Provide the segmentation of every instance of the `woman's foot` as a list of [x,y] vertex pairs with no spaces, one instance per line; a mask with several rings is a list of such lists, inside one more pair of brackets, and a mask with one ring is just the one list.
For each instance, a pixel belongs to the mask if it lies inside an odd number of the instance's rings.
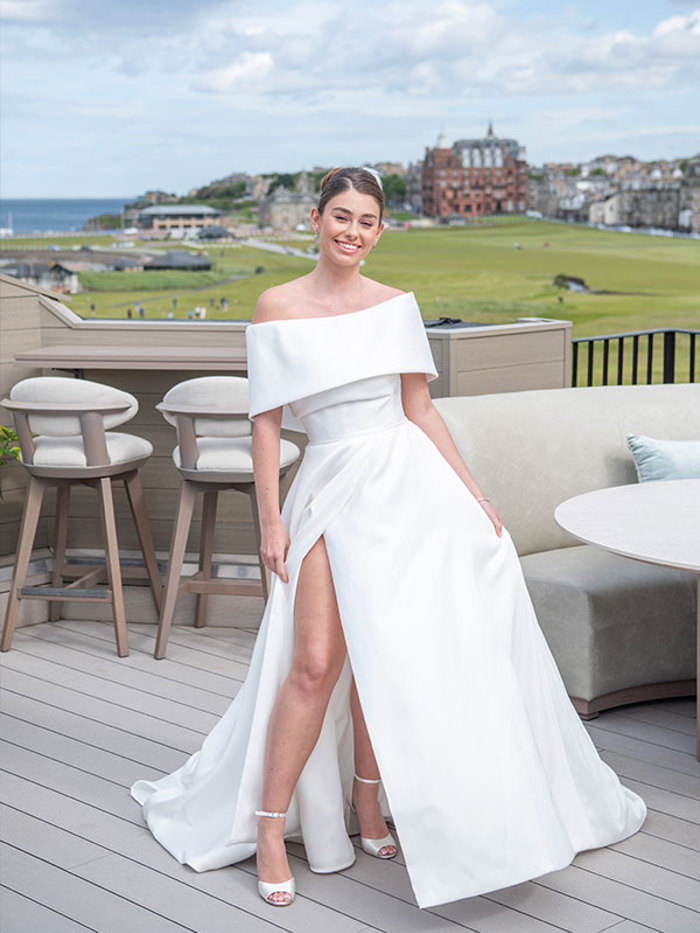
[[[381,811],[377,795],[379,782],[375,783],[366,783],[359,781],[355,777],[353,781],[352,803],[356,811],[359,824],[361,837],[370,840],[382,840],[390,834]],[[383,845],[377,852],[377,856],[383,858],[392,858],[397,852],[397,845]]]
[[[284,819],[259,816],[258,822],[256,861],[258,880],[266,884],[280,884],[287,883],[292,877],[288,862],[284,839]],[[268,895],[265,899],[273,904],[284,905],[290,903],[294,897],[293,892],[279,890]]]

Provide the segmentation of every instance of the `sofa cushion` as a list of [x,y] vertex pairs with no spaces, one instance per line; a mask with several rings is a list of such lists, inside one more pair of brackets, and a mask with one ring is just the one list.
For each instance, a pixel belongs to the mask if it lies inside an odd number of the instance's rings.
[[627,433],[666,437],[675,441],[700,439],[700,383],[623,386],[602,386],[533,390],[434,399],[434,401],[471,473],[501,514],[520,556],[555,548],[577,545],[580,541],[560,527],[553,518],[556,506],[566,499],[591,490],[638,481],[633,458],[626,442]]
[[[32,464],[37,467],[76,468],[85,468],[87,463],[82,436],[72,437],[39,436],[34,438],[35,450]],[[137,461],[152,456],[153,446],[148,440],[135,435],[116,432],[105,432],[105,440],[110,464],[114,465]]]
[[[196,470],[206,472],[241,473],[244,479],[253,479],[252,436],[243,437],[201,437],[197,439],[198,456]],[[291,441],[280,439],[280,468],[287,468],[297,460],[300,454],[299,447]],[[182,466],[180,450],[177,446],[173,451],[173,460],[178,470]]]
[[690,679],[695,675],[696,578],[693,573],[648,563],[621,556],[590,545],[580,545],[531,554],[521,557],[521,566],[539,623],[556,661],[569,694],[587,700],[630,687]]
[[700,440],[679,441],[656,439],[637,434],[627,434],[627,443],[634,457],[639,482],[693,478],[700,478]]

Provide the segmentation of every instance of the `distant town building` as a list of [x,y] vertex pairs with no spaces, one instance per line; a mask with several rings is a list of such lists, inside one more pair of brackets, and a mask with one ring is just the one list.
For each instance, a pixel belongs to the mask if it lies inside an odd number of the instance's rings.
[[216,224],[222,212],[206,205],[157,204],[138,212],[138,224],[141,229],[171,232],[190,230],[198,230],[208,225]]
[[422,183],[423,163],[419,161],[409,163],[404,176],[404,180],[406,184],[406,204],[414,213],[419,214],[423,213],[422,188]]
[[144,264],[143,271],[164,270],[197,271],[209,271],[212,267],[212,263],[209,257],[197,255],[183,249],[184,250],[169,250],[162,254],[154,257]]
[[177,195],[160,190],[148,190],[141,197],[137,199],[137,203],[139,206],[144,205],[151,205],[163,203],[172,203],[178,200]]
[[700,234],[700,157],[688,161],[685,168],[684,179],[681,189],[679,220],[679,229],[690,232]]
[[490,214],[523,212],[527,207],[528,167],[524,157],[525,151],[516,140],[496,137],[490,124],[486,137],[458,140],[450,146],[443,133],[439,138],[435,147],[426,149],[422,173],[422,212],[430,217],[443,218],[449,215],[459,215],[466,218]]
[[645,163],[629,155],[620,157],[607,154],[577,165],[570,163],[546,163],[541,169],[531,168],[529,183],[529,206],[548,217],[613,226],[656,228],[697,232],[700,225],[700,167],[700,158],[692,159],[661,160]]
[[591,218],[600,216],[602,210],[602,220],[597,221],[612,226],[651,227],[677,230],[679,217],[681,184],[677,182],[672,185],[649,184],[639,189],[626,189],[617,192],[604,201],[602,207],[594,209]]
[[401,163],[399,162],[381,161],[369,166],[373,168],[382,176],[394,174],[403,178],[407,171],[406,167]]
[[259,202],[259,217],[258,222],[260,228],[270,228],[275,231],[295,229],[299,224],[310,228],[310,211],[316,204],[316,198],[307,191],[290,190],[279,186]]
[[266,178],[261,175],[248,176],[246,183],[245,198],[249,200],[259,201],[268,191],[271,182],[271,178]]
[[45,263],[21,261],[1,268],[3,273],[43,289],[66,294],[72,294],[81,291],[81,287],[78,276],[79,268],[90,268],[86,266],[61,262]]
[[231,238],[232,234],[230,230],[223,226],[215,224],[215,225],[206,226],[198,232],[197,237],[198,240],[209,240],[226,239]]

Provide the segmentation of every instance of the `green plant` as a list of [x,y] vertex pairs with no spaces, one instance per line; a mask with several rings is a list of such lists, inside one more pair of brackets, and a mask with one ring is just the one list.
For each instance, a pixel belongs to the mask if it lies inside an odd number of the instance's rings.
[[[18,445],[18,439],[14,428],[0,424],[0,467],[6,465],[11,459],[20,460],[20,449]],[[0,488],[0,500],[4,497]]]

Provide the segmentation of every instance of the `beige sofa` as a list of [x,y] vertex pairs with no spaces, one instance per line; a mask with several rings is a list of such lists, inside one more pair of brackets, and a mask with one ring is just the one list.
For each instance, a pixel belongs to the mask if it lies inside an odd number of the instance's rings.
[[514,541],[537,616],[578,712],[588,718],[605,708],[651,699],[695,693],[696,578],[692,573],[630,559],[581,542],[562,529],[553,518],[554,509],[561,501],[590,490],[638,481],[633,459],[626,442],[627,433],[677,440],[700,439],[700,384],[566,388],[435,399],[436,404],[469,468],[500,513]]

